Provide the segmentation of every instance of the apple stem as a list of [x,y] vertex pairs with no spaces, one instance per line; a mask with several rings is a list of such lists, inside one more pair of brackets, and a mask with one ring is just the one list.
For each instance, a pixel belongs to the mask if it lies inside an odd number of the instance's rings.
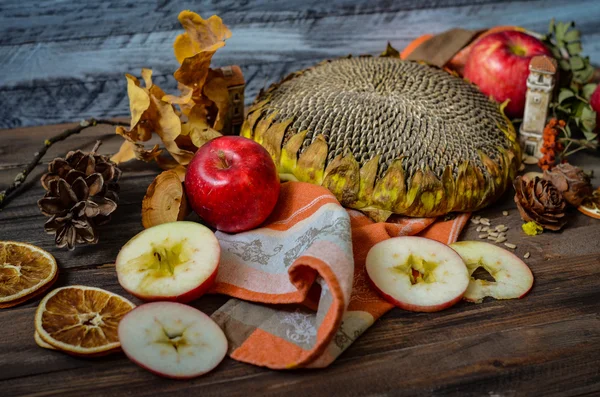
[[222,168],[225,169],[229,168],[230,165],[229,164],[227,160],[227,158],[224,152],[225,151],[219,150],[217,154],[218,154],[218,158],[220,159]]

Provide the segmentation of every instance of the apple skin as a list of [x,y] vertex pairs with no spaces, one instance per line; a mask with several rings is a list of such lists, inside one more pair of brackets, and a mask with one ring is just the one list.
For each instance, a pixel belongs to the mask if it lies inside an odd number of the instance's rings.
[[520,31],[503,31],[485,36],[475,43],[470,53],[465,66],[464,77],[478,86],[485,95],[493,97],[497,102],[501,103],[508,99],[511,99],[505,110],[506,115],[510,118],[522,117],[524,112],[525,100],[527,88],[526,83],[529,73],[529,63],[532,57],[539,55],[553,56],[547,47],[538,39]]
[[596,111],[596,130],[600,132],[600,84],[599,84],[593,93],[590,98],[590,104],[593,110]]
[[259,144],[249,139],[238,136],[222,136],[214,139],[201,146],[188,166],[185,178],[185,188],[190,205],[199,216],[209,225],[224,232],[235,233],[253,229],[263,223],[273,210],[279,197],[280,185],[277,169],[269,153]]
[[466,291],[466,290],[461,294],[449,301],[439,305],[424,306],[411,304],[404,302],[399,301],[387,294],[377,287],[373,281],[369,279],[371,285],[385,300],[394,305],[404,310],[416,312],[437,312],[448,308],[454,305],[463,299],[463,295]]
[[[203,295],[214,285],[218,271],[218,265],[213,272],[201,285],[180,295],[175,296],[147,295],[141,294],[126,288],[121,285],[128,293],[144,301],[150,302],[155,301],[164,301],[184,303],[188,303],[197,299]],[[218,262],[216,263],[220,263],[220,257]]]

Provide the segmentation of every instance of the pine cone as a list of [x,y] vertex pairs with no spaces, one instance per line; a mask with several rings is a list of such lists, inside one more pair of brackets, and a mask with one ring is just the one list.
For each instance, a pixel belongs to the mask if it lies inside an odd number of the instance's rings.
[[534,221],[545,229],[557,231],[561,229],[566,223],[565,212],[566,203],[558,189],[549,181],[536,177],[527,181],[523,180],[519,175],[514,181],[514,185],[516,193],[514,198],[522,218],[526,222]]
[[102,191],[97,194],[106,197],[118,203],[118,197],[119,187],[117,183],[121,175],[121,170],[106,156],[99,155],[95,153],[102,142],[98,141],[91,152],[87,154],[79,150],[69,152],[64,158],[55,158],[48,166],[48,173],[44,174],[41,179],[42,186],[48,191],[50,188],[50,182],[62,178],[70,185],[79,177],[86,177],[96,173],[101,174],[104,182]]
[[589,176],[582,171],[584,170],[567,163],[565,164],[560,164],[552,168],[551,171],[544,171],[543,179],[550,181],[562,194],[567,202],[577,207],[581,204],[584,199],[592,194],[593,190]]
[[55,243],[60,248],[67,246],[69,250],[73,250],[76,244],[89,243],[94,244],[98,242],[97,227],[108,222],[112,213],[117,208],[118,196],[118,186],[117,182],[121,174],[119,168],[106,157],[95,153],[100,144],[100,141],[88,155],[80,150],[69,152],[65,158],[57,158],[49,164],[49,172],[44,175],[41,180],[43,186],[47,191],[44,197],[38,201],[38,205],[43,214],[51,217],[45,224],[45,231],[55,235]]

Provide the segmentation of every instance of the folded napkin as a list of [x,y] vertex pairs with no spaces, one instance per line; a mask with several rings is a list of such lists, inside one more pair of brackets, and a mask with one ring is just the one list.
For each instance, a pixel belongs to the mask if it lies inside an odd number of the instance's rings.
[[301,367],[325,367],[331,363],[378,318],[393,307],[379,296],[370,286],[365,269],[365,259],[370,248],[376,243],[392,237],[416,234],[446,243],[455,242],[468,219],[469,214],[462,214],[449,221],[435,223],[435,218],[399,218],[393,223],[375,223],[358,211],[344,209],[326,188],[306,183],[289,182],[282,184],[279,203],[263,228],[233,235],[217,232],[222,250],[221,263],[213,293],[227,294],[233,298],[215,312],[212,317],[223,329],[229,342],[229,354],[233,359],[275,369],[285,369]]

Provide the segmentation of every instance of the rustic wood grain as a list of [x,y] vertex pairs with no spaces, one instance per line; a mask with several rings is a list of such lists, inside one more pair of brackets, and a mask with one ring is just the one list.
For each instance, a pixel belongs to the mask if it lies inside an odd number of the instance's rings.
[[[278,372],[236,362],[228,358],[213,372],[195,380],[182,382],[160,379],[132,364],[122,354],[96,359],[82,359],[38,348],[33,339],[33,316],[40,298],[0,312],[3,335],[0,339],[0,385],[3,396],[22,395],[155,395],[160,392],[183,396],[198,392],[205,396],[258,394],[265,395],[407,395],[466,396],[499,395],[504,396],[539,395],[540,385],[544,385],[544,396],[582,395],[600,393],[600,250],[597,244],[600,222],[576,212],[571,213],[568,227],[560,233],[545,233],[536,237],[525,236],[520,229],[521,222],[510,193],[493,206],[480,212],[496,225],[501,223],[510,227],[507,237],[518,245],[516,254],[532,253],[528,263],[536,278],[533,290],[522,300],[500,301],[489,299],[480,305],[464,302],[439,313],[411,313],[396,309],[387,314],[354,343],[331,367],[321,370]],[[100,243],[96,246],[83,247],[71,252],[54,248],[51,237],[43,232],[44,217],[38,211],[36,201],[44,193],[37,180],[29,184],[21,196],[0,213],[0,240],[10,239],[30,242],[50,251],[58,260],[61,273],[56,286],[79,284],[98,286],[140,302],[123,291],[116,279],[113,263],[119,249],[128,239],[141,230],[140,202],[146,188],[159,170],[155,165],[132,161],[122,165],[121,204],[111,224],[101,230]],[[12,152],[26,153],[50,132],[59,132],[69,125],[60,125],[4,131],[9,140],[18,139],[18,146],[11,146],[5,155],[12,164],[0,163],[0,190],[18,168],[18,157],[10,157]],[[105,136],[104,154],[116,150],[121,141],[108,130],[101,127],[56,146],[45,161],[79,146],[90,147],[98,136]],[[600,162],[596,154],[584,154],[576,159],[588,170],[594,170],[594,184],[600,184]],[[210,314],[228,299],[222,296],[205,296],[192,304]],[[460,239],[476,239],[475,225],[469,224]],[[503,210],[509,210],[509,216],[502,216]]]
[[260,90],[291,72],[311,65],[323,59],[353,54],[378,54],[389,40],[400,49],[421,34],[441,32],[452,27],[479,28],[501,24],[518,25],[545,33],[549,19],[576,20],[583,34],[583,47],[593,62],[600,63],[600,26],[597,22],[600,11],[600,3],[594,0],[575,1],[566,3],[562,0],[542,0],[534,2],[509,2],[456,0],[444,2],[376,1],[357,5],[355,0],[339,0],[328,2],[312,0],[307,3],[289,0],[275,6],[259,0],[246,2],[239,6],[237,2],[182,4],[168,0],[156,6],[117,1],[109,2],[83,2],[72,7],[70,3],[54,2],[25,6],[14,0],[0,6],[0,95],[4,102],[0,109],[0,128],[57,123],[91,117],[114,117],[128,115],[124,73],[138,74],[142,66],[154,69],[157,83],[172,92],[176,87],[172,74],[177,65],[172,52],[173,39],[180,33],[175,14],[186,6],[207,16],[217,11],[231,28],[233,36],[214,58],[214,65],[240,64],[247,79],[246,101],[251,101]]
[[[33,340],[33,316],[40,298],[0,312],[0,396],[27,395],[193,395],[214,396],[283,395],[530,396],[563,396],[600,395],[600,222],[573,211],[565,231],[529,237],[520,230],[521,222],[510,191],[498,203],[478,213],[510,228],[507,237],[518,246],[515,255],[532,254],[527,261],[537,279],[531,292],[524,300],[496,301],[488,298],[483,304],[462,303],[439,313],[412,313],[394,309],[378,321],[327,369],[317,370],[276,372],[226,359],[216,370],[200,378],[184,382],[161,379],[132,364],[121,354],[95,359],[81,359],[39,348]],[[137,74],[142,66],[155,68],[155,82],[171,91],[175,86],[171,74],[175,67],[171,44],[179,29],[176,17],[180,9],[189,8],[207,16],[217,12],[232,29],[233,37],[215,59],[216,64],[241,64],[248,83],[247,100],[252,100],[258,90],[296,69],[304,68],[322,59],[354,53],[378,53],[388,40],[400,48],[422,33],[439,32],[455,26],[475,28],[501,24],[515,24],[543,32],[550,18],[576,21],[584,36],[584,49],[594,63],[600,63],[600,3],[594,0],[566,2],[562,0],[521,1],[477,0],[422,1],[284,0],[275,4],[264,0],[179,2],[168,0],[143,2],[116,0],[88,0],[75,2],[3,0],[0,9],[0,128],[75,121],[90,117],[128,116],[124,72]],[[0,240],[26,241],[50,251],[59,261],[60,276],[56,286],[79,284],[98,286],[140,302],[123,291],[117,281],[113,263],[120,247],[141,229],[140,203],[147,187],[160,170],[155,165],[134,161],[122,165],[120,204],[111,223],[100,229],[100,243],[70,252],[57,249],[43,229],[44,218],[35,204],[44,193],[38,181],[51,159],[74,149],[90,150],[97,138],[103,140],[102,154],[115,153],[122,141],[111,127],[100,126],[52,147],[22,188],[21,194],[0,213]],[[61,125],[0,130],[0,191],[8,185],[45,139],[71,126]],[[593,183],[600,186],[600,157],[586,152],[574,161],[595,173]],[[223,304],[228,297],[207,295],[192,304],[210,314]],[[460,239],[476,239],[475,225],[469,224]]]

